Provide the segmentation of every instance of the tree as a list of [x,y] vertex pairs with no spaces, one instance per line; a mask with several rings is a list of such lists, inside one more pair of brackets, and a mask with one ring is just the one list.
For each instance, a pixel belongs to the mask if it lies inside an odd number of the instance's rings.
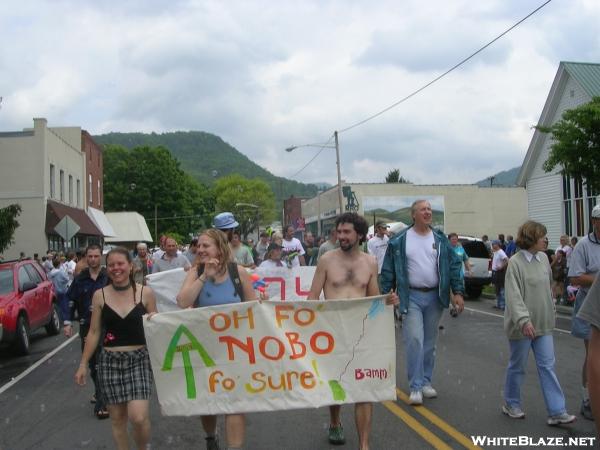
[[399,183],[410,184],[411,182],[400,175],[400,171],[396,168],[397,169],[390,170],[387,175],[385,179],[386,184],[387,183]]
[[214,192],[216,200],[216,207],[218,212],[228,211],[233,212],[237,220],[240,224],[240,233],[244,240],[253,231],[258,227],[260,222],[267,223],[271,222],[275,216],[275,197],[271,189],[267,183],[259,179],[248,179],[240,175],[232,175],[218,179],[214,188]]
[[104,190],[105,210],[110,211],[136,211],[143,215],[150,230],[154,231],[155,211],[157,215],[157,235],[172,233],[184,236],[197,232],[201,228],[209,225],[214,209],[214,197],[210,189],[194,180],[181,169],[177,160],[171,156],[169,150],[163,147],[136,147],[130,151],[123,147],[108,144],[104,149]]
[[559,165],[561,174],[584,180],[590,190],[600,192],[600,97],[594,97],[590,102],[564,112],[561,119],[550,127],[536,126],[538,130],[544,133],[551,133],[553,141],[548,159],[544,163],[543,168],[547,173]]
[[16,219],[22,211],[20,205],[16,204],[12,204],[4,208],[0,208],[0,252],[2,252],[12,244],[15,243],[13,239],[15,230],[18,228],[19,224]]

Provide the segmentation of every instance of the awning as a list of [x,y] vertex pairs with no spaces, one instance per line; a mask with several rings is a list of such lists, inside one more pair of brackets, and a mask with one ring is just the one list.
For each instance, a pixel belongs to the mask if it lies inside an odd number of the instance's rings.
[[77,234],[96,236],[104,236],[98,228],[92,221],[83,209],[74,208],[48,199],[47,204],[45,230],[46,234],[56,234],[55,227],[65,216],[68,216],[79,225],[80,228]]
[[153,240],[145,220],[143,216],[136,212],[106,212],[105,214],[115,232],[115,236],[106,238],[104,242],[108,243],[141,242],[152,242]]
[[112,237],[117,236],[112,226],[103,211],[90,207],[88,207],[87,213],[90,217],[93,222],[102,233],[106,237]]

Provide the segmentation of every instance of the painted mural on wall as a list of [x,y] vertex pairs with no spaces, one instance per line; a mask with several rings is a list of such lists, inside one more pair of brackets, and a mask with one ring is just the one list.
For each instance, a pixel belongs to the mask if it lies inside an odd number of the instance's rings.
[[375,221],[383,220],[389,223],[396,222],[402,222],[407,225],[412,224],[411,210],[411,206],[414,201],[421,199],[429,201],[432,207],[433,215],[433,226],[438,229],[444,230],[444,196],[432,195],[424,195],[420,196],[362,196],[364,216],[372,226]]

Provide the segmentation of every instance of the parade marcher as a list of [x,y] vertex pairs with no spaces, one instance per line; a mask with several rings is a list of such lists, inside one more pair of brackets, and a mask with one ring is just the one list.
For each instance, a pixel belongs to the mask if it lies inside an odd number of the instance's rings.
[[389,237],[387,236],[388,226],[385,222],[379,221],[375,223],[374,229],[375,233],[373,237],[367,241],[367,247],[368,253],[372,255],[376,258],[378,266],[378,279],[381,273],[381,269],[385,255],[388,245]]
[[400,313],[404,315],[402,328],[406,351],[406,364],[410,390],[410,404],[419,405],[423,404],[423,398],[437,398],[437,392],[432,386],[432,378],[435,360],[435,351],[439,324],[443,310],[453,304],[458,314],[462,313],[464,306],[464,282],[460,275],[461,262],[452,248],[446,236],[440,231],[432,227],[432,211],[430,203],[426,200],[417,200],[411,206],[412,225],[390,239],[382,268],[380,285],[383,292],[396,291],[400,300]]
[[197,243],[198,239],[199,238],[195,237],[191,239],[188,249],[182,254],[189,260],[190,264],[194,264],[194,263],[196,256]]
[[57,299],[62,320],[69,318],[69,302],[67,297],[67,293],[69,281],[67,274],[60,268],[60,261],[57,259],[53,259],[53,269],[48,274],[48,279],[52,282]]
[[530,349],[534,354],[541,387],[548,415],[547,424],[551,426],[570,423],[575,420],[575,416],[568,414],[565,405],[565,398],[554,369],[555,361],[554,348],[552,332],[555,325],[554,304],[552,300],[551,285],[552,278],[550,265],[547,257],[543,251],[546,232],[545,226],[533,221],[527,221],[518,229],[517,244],[521,250],[509,260],[506,278],[506,308],[504,316],[504,328],[509,340],[510,358],[506,374],[502,412],[515,420],[526,417],[521,407],[521,389]]
[[[600,276],[596,276],[595,280],[590,288],[582,305],[577,315],[578,318],[587,322],[591,325],[591,329],[588,346],[587,365],[587,369],[589,392],[589,397],[592,409],[597,415],[600,410]],[[600,437],[600,421],[596,421],[596,427],[598,436]]]
[[469,258],[466,252],[462,246],[459,241],[458,234],[456,233],[450,233],[448,236],[449,241],[453,249],[461,261],[461,265],[460,272],[463,279],[465,273],[470,273],[471,269],[471,266],[469,262]]
[[[344,213],[336,218],[336,227],[340,248],[326,253],[318,262],[308,298],[310,300],[319,300],[322,291],[326,300],[337,299],[350,299],[376,295],[380,293],[377,281],[377,264],[375,258],[361,251],[360,246],[364,241],[368,232],[368,225],[364,218],[355,213]],[[369,436],[371,427],[372,403],[368,402],[355,403],[355,417],[360,449],[368,449]],[[344,444],[345,440],[340,415],[341,405],[330,405],[330,421],[328,437],[330,443],[336,445]],[[386,304],[398,304],[398,297],[394,294],[389,294],[386,300]]]
[[493,256],[492,259],[492,282],[495,288],[496,302],[493,308],[504,310],[505,308],[505,275],[509,259],[501,247],[501,242],[495,239],[492,243]]
[[230,212],[223,212],[216,215],[213,220],[213,228],[220,230],[226,234],[229,242],[231,242],[233,235],[234,230],[239,227],[239,223],[235,219],[234,215]]
[[159,259],[164,255],[165,251],[165,245],[167,237],[168,236],[162,235],[161,235],[159,239],[159,247],[152,255],[152,259],[155,260]]
[[[74,319],[75,311],[77,311],[79,319],[79,334],[81,341],[81,349],[83,352],[86,337],[90,327],[92,304],[92,298],[96,290],[106,286],[108,282],[108,278],[106,270],[101,265],[102,249],[97,245],[93,244],[88,246],[85,252],[88,268],[83,270],[73,281],[67,292],[67,296],[69,300],[69,313],[64,323],[64,332],[67,337],[71,336],[73,332],[72,322]],[[95,389],[94,399],[95,401],[94,413],[98,419],[108,418],[108,412],[103,402],[103,399],[97,378],[96,359],[96,352],[88,358],[90,374],[94,383]]]
[[159,258],[153,260],[152,273],[156,273],[174,269],[177,268],[183,268],[187,271],[191,266],[191,265],[187,258],[182,254],[178,252],[177,241],[173,238],[167,237],[165,241],[165,253]]
[[240,233],[234,230],[232,233],[232,237],[229,243],[234,261],[238,264],[246,268],[255,268],[256,266],[250,250],[246,245],[242,244]]
[[339,243],[337,239],[337,232],[334,226],[328,231],[328,239],[320,246],[317,258],[317,262],[323,255],[329,251],[339,248]]
[[270,268],[285,267],[285,264],[281,261],[282,251],[282,246],[275,243],[271,243],[268,247],[265,257],[264,261],[261,263],[259,267],[264,268]]
[[48,274],[52,271],[54,267],[53,262],[53,258],[51,257],[46,256],[42,256],[42,266],[47,274]]
[[133,260],[133,267],[134,281],[139,284],[146,285],[146,281],[145,277],[149,274],[152,273],[153,261],[148,253],[147,243],[141,242],[136,245],[137,255]]
[[[226,234],[216,229],[210,229],[203,232],[199,237],[196,262],[200,265],[194,267],[189,271],[177,296],[177,303],[182,308],[211,306],[245,301],[256,300],[250,276],[244,268],[234,262]],[[227,446],[231,449],[241,448],[244,442],[245,426],[244,414],[227,414],[226,419]],[[212,415],[201,417],[203,427],[206,434],[207,450],[215,450],[219,448],[216,434],[217,416]]]
[[264,262],[269,245],[269,234],[265,231],[260,233],[260,239],[255,246],[254,251],[256,255],[255,261],[257,265],[260,265],[263,260]]
[[76,260],[77,260],[74,271],[74,277],[78,275],[81,271],[87,267],[87,263],[85,257],[85,252],[83,251],[77,251],[76,254]]
[[517,246],[514,240],[512,235],[507,235],[507,239],[505,245],[505,250],[504,250],[507,257],[510,258],[517,252]]
[[567,271],[567,260],[565,252],[561,249],[557,249],[554,260],[551,262],[552,278],[552,294],[556,304],[562,304],[565,293],[565,282]]
[[592,229],[590,233],[579,241],[571,253],[571,258],[568,275],[572,285],[578,285],[579,289],[576,296],[573,314],[571,333],[573,336],[583,340],[586,356],[584,360],[582,371],[582,404],[579,412],[587,419],[594,421],[589,399],[586,361],[587,363],[588,344],[590,332],[590,327],[588,323],[577,317],[579,310],[585,299],[589,288],[592,284],[596,275],[600,270],[600,205],[596,205],[592,210],[591,215]]
[[305,232],[304,240],[301,244],[305,252],[304,259],[305,257],[305,262],[307,266],[315,266],[317,261],[318,252],[319,248],[316,245],[315,238],[311,231]]
[[288,262],[289,267],[305,266],[306,264],[304,256],[305,252],[300,241],[294,237],[294,228],[292,225],[288,225],[285,229],[282,243],[284,255],[284,259]]
[[76,253],[74,252],[68,252],[66,259],[67,260],[63,263],[62,268],[66,273],[68,276],[70,281],[69,285],[72,282],[75,276],[76,262]]
[[106,257],[107,270],[110,284],[96,291],[93,297],[91,320],[80,365],[75,375],[76,382],[80,385],[85,385],[87,368],[96,353],[103,335],[103,342],[97,358],[97,377],[101,390],[102,400],[107,404],[110,413],[113,437],[118,450],[126,450],[130,448],[127,427],[129,421],[133,429],[133,438],[139,450],[149,449],[150,436],[149,399],[153,389],[153,378],[143,325],[143,316],[147,313],[156,313],[156,300],[152,290],[134,282],[132,260],[128,250],[119,246],[109,251]]

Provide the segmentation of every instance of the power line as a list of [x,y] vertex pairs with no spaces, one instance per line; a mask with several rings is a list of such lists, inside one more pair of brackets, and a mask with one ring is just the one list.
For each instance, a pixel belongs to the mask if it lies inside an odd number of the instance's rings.
[[[461,66],[511,31],[551,2],[553,0],[548,0],[528,14],[496,37],[462,60],[440,75],[408,95],[382,110],[352,125],[338,131],[338,134],[343,133],[366,123],[376,118],[401,104],[424,90],[435,83]],[[317,158],[325,147],[332,141],[332,135],[327,142],[320,149],[303,167],[289,178],[295,177],[301,172]]]
[[323,144],[320,145],[320,149],[303,167],[294,174],[290,176],[290,178],[294,178],[296,176],[301,172],[316,159],[325,148],[329,148],[329,144],[333,138],[333,134],[329,139],[328,141]]
[[503,32],[473,53],[456,64],[445,72],[403,98],[382,110],[352,125],[338,131],[338,133],[343,133],[359,126],[385,113],[411,98],[422,91],[435,83],[468,61],[488,47],[505,35],[511,31],[551,2],[553,0],[548,0],[545,2],[530,13]]

